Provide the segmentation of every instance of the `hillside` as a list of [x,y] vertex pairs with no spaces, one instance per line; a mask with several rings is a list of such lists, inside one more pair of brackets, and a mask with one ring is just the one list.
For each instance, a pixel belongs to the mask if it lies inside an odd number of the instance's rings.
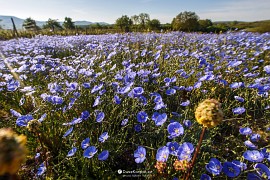
[[[13,25],[12,26],[11,18],[13,18],[15,24],[17,29],[21,29],[23,28],[22,26],[24,21],[25,20],[14,16],[8,16],[0,15],[0,26],[4,29],[12,29]],[[97,22],[81,21],[74,21],[75,23],[75,25],[80,26],[84,26],[93,24],[97,23],[102,24],[107,24],[109,23],[101,22]],[[47,22],[45,21],[36,21],[37,26],[43,27],[42,26]],[[63,22],[60,22],[61,26]]]
[[239,21],[217,21],[213,23],[215,26],[220,27],[226,29],[233,29],[244,30],[252,32],[262,32],[260,33],[266,32],[270,32],[270,20],[264,20],[260,21],[249,22]]

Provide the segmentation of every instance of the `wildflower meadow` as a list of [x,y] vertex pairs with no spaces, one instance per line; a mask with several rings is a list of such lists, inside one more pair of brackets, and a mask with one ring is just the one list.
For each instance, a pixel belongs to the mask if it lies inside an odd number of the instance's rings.
[[[269,97],[270,85],[270,33],[229,32],[221,34],[210,34],[172,32],[168,33],[135,33],[67,36],[37,36],[30,38],[22,38],[0,41],[0,128],[6,129],[7,133],[0,132],[0,151],[5,152],[0,155],[0,177],[15,173],[22,179],[123,179],[127,178],[146,179],[195,179],[209,180],[234,179],[243,180],[270,179],[270,101]],[[12,165],[11,161],[20,163],[20,167]],[[24,150],[19,152],[18,147]]]

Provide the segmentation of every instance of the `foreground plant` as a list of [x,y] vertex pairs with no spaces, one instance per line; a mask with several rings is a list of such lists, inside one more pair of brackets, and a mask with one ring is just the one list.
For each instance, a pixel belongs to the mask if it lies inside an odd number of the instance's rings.
[[4,129],[0,129],[0,150],[1,148],[0,155],[0,176],[7,175],[12,175],[16,174],[20,167],[23,162],[25,161],[26,157],[27,150],[25,145],[26,143],[26,136],[22,135],[17,135],[13,130],[6,128],[2,128]]
[[193,167],[194,167],[197,156],[199,152],[206,129],[207,128],[212,128],[218,125],[222,122],[223,118],[223,112],[221,108],[221,105],[217,100],[213,99],[206,99],[197,106],[195,113],[195,117],[198,123],[203,125],[203,127],[198,144],[196,148],[195,153],[192,160],[190,167],[185,177],[186,180],[188,180],[189,179],[192,172]]

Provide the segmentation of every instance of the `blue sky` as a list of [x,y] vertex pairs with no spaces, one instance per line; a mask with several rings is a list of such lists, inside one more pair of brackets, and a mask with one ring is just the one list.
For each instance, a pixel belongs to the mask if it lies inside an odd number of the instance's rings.
[[151,19],[157,18],[163,23],[170,23],[175,16],[181,12],[186,11],[193,11],[202,19],[210,19],[213,21],[225,21],[229,20],[250,21],[263,20],[270,19],[270,0],[188,0],[190,1],[184,0],[0,0],[0,15],[12,15],[21,18],[25,18],[30,17],[36,20],[48,20],[48,18],[57,19],[62,22],[66,16],[70,17],[74,20],[87,20],[93,22],[101,22],[114,23],[116,19],[124,15],[130,16],[141,13],[148,13]]

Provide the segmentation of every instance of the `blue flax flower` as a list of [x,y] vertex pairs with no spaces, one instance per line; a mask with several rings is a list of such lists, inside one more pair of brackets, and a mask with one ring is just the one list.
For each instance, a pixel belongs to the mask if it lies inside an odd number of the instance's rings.
[[188,100],[186,101],[181,103],[180,105],[183,106],[189,106],[190,105],[190,101]]
[[85,139],[81,142],[81,145],[82,149],[86,149],[90,144],[90,138],[89,137]]
[[160,147],[157,151],[156,158],[157,161],[166,162],[169,156],[169,154],[170,152],[168,147],[166,146],[162,146],[164,147]]
[[152,116],[152,120],[155,122],[160,114],[159,112],[154,112]]
[[7,84],[7,90],[9,91],[13,91],[17,90],[20,85],[19,81],[17,81],[13,79],[12,79],[8,81]]
[[180,146],[178,142],[168,142],[166,145],[169,149],[170,154],[176,156],[177,156],[178,151],[179,147]]
[[105,150],[101,152],[98,156],[98,160],[103,161],[105,161],[109,156],[109,151],[107,150]]
[[185,142],[179,147],[178,151],[181,151],[187,154],[192,154],[194,152],[194,148],[193,144],[192,144],[188,142]]
[[264,71],[268,74],[270,74],[270,65],[268,65],[264,67]]
[[173,122],[169,124],[167,128],[167,132],[168,131],[170,135],[168,137],[171,139],[179,136],[183,134],[184,133],[184,129],[182,125],[178,122]]
[[140,146],[136,149],[138,150],[135,150],[134,154],[135,162],[138,163],[142,163],[146,158],[146,149],[144,147]]
[[183,123],[187,128],[190,128],[192,126],[192,122],[189,120],[184,120]]
[[264,147],[261,151],[264,156],[264,158],[266,158],[270,163],[270,152],[265,148]]
[[233,109],[232,110],[234,114],[242,114],[247,110],[243,107],[238,107]]
[[68,105],[67,109],[71,109],[72,108],[74,104],[77,99],[75,98],[70,98],[70,101]]
[[96,111],[96,121],[98,122],[102,122],[105,117],[105,116],[104,112],[97,110]]
[[20,113],[12,109],[10,109],[10,113],[14,116],[16,117],[20,117],[22,115]]
[[128,119],[124,119],[123,121],[122,119],[121,126],[123,126],[127,125],[128,121]]
[[172,88],[167,90],[166,91],[167,96],[168,95],[172,95],[176,93],[176,90]]
[[202,84],[203,83],[199,81],[195,83],[193,87],[195,89],[200,88]]
[[260,140],[261,136],[258,134],[253,134],[250,136],[250,140],[253,142],[258,142]]
[[263,179],[267,179],[269,180],[270,178],[270,170],[266,165],[261,163],[258,163],[254,165],[254,169],[256,170],[260,177],[265,178]]
[[181,144],[178,150],[178,159],[181,160],[185,160],[190,161],[191,159],[191,154],[193,153],[194,149],[193,145],[190,143],[185,142],[184,144],[183,142],[182,146]]
[[83,120],[85,120],[89,118],[90,114],[88,111],[83,111],[81,114],[80,118]]
[[116,104],[120,104],[121,102],[121,100],[119,96],[115,95],[114,98],[114,103]]
[[159,110],[166,107],[166,106],[163,102],[159,102],[158,104],[157,102],[154,108],[155,110]]
[[228,177],[232,178],[236,177],[240,174],[241,170],[238,166],[231,162],[224,162],[223,165],[223,171]]
[[242,127],[244,128],[240,128],[239,133],[240,131],[240,134],[244,135],[248,135],[252,134],[252,130],[248,127]]
[[243,98],[239,96],[234,96],[235,100],[239,101],[240,102],[244,102],[245,101],[244,98]]
[[132,94],[136,97],[137,97],[143,94],[144,93],[144,89],[141,87],[135,87],[132,92],[134,93]]
[[76,153],[77,149],[76,147],[73,147],[68,153],[67,157],[71,157],[72,156]]
[[90,83],[85,82],[85,83],[82,84],[84,88],[89,89],[90,87]]
[[46,172],[46,168],[45,163],[47,162],[42,162],[44,163],[40,164],[39,169],[38,167],[37,175],[40,176],[42,175]]
[[262,162],[264,158],[263,152],[262,154],[261,152],[257,150],[251,150],[253,151],[249,150],[246,150],[248,151],[244,152],[243,157],[247,160],[253,162]]
[[144,111],[140,111],[137,115],[137,121],[141,123],[143,123],[147,121],[148,117],[147,113]]
[[91,146],[89,147],[84,151],[83,156],[86,158],[92,158],[97,152],[97,150],[95,146]]
[[209,162],[206,166],[206,170],[210,173],[214,175],[218,175],[222,172],[222,168],[223,168],[220,161],[219,160],[215,158],[211,158]]
[[100,103],[100,96],[97,96],[92,107],[98,106]]
[[244,83],[242,82],[235,82],[231,84],[230,87],[230,88],[234,89],[242,87],[244,87]]
[[44,120],[47,116],[47,114],[45,112],[38,120],[39,122],[43,122]]
[[102,89],[103,85],[102,83],[98,85],[95,85],[91,91],[91,93],[94,93]]
[[257,149],[257,146],[250,141],[248,140],[247,140],[244,142],[245,146],[246,146],[251,149]]
[[164,78],[164,80],[165,83],[170,83],[171,81],[172,80],[168,77]]
[[64,133],[63,137],[67,137],[68,135],[72,133],[74,127],[72,126],[71,128],[67,130],[65,134]]
[[108,137],[108,132],[105,132],[101,134],[99,138],[99,141],[103,143],[104,142],[108,139],[109,135]]
[[76,90],[78,87],[78,83],[74,82],[69,83],[67,82],[66,81],[67,90],[68,92]]
[[242,64],[242,61],[239,61],[235,60],[233,61],[229,61],[228,65],[227,66],[232,68],[235,67],[240,66],[238,65]]
[[99,92],[100,97],[101,96],[107,92],[107,91],[108,90],[104,89],[100,91]]
[[16,124],[21,127],[22,125],[24,127],[28,125],[28,122],[34,119],[32,115],[23,115],[17,118],[19,119],[16,120]]
[[[189,86],[184,89],[189,92],[193,90],[193,86]],[[188,102],[189,102],[189,101],[188,100]]]
[[200,180],[211,180],[211,177],[210,176],[206,174],[202,174],[200,178]]
[[136,124],[134,127],[134,128],[136,132],[140,132],[142,129],[142,128],[141,124]]
[[52,103],[53,104],[57,105],[61,105],[64,101],[62,97],[56,96],[49,96],[48,99],[48,101]]
[[156,125],[156,126],[160,126],[164,124],[166,122],[167,118],[167,114],[165,113],[161,114],[157,112],[154,112],[153,116],[152,114],[152,119],[153,119]]

